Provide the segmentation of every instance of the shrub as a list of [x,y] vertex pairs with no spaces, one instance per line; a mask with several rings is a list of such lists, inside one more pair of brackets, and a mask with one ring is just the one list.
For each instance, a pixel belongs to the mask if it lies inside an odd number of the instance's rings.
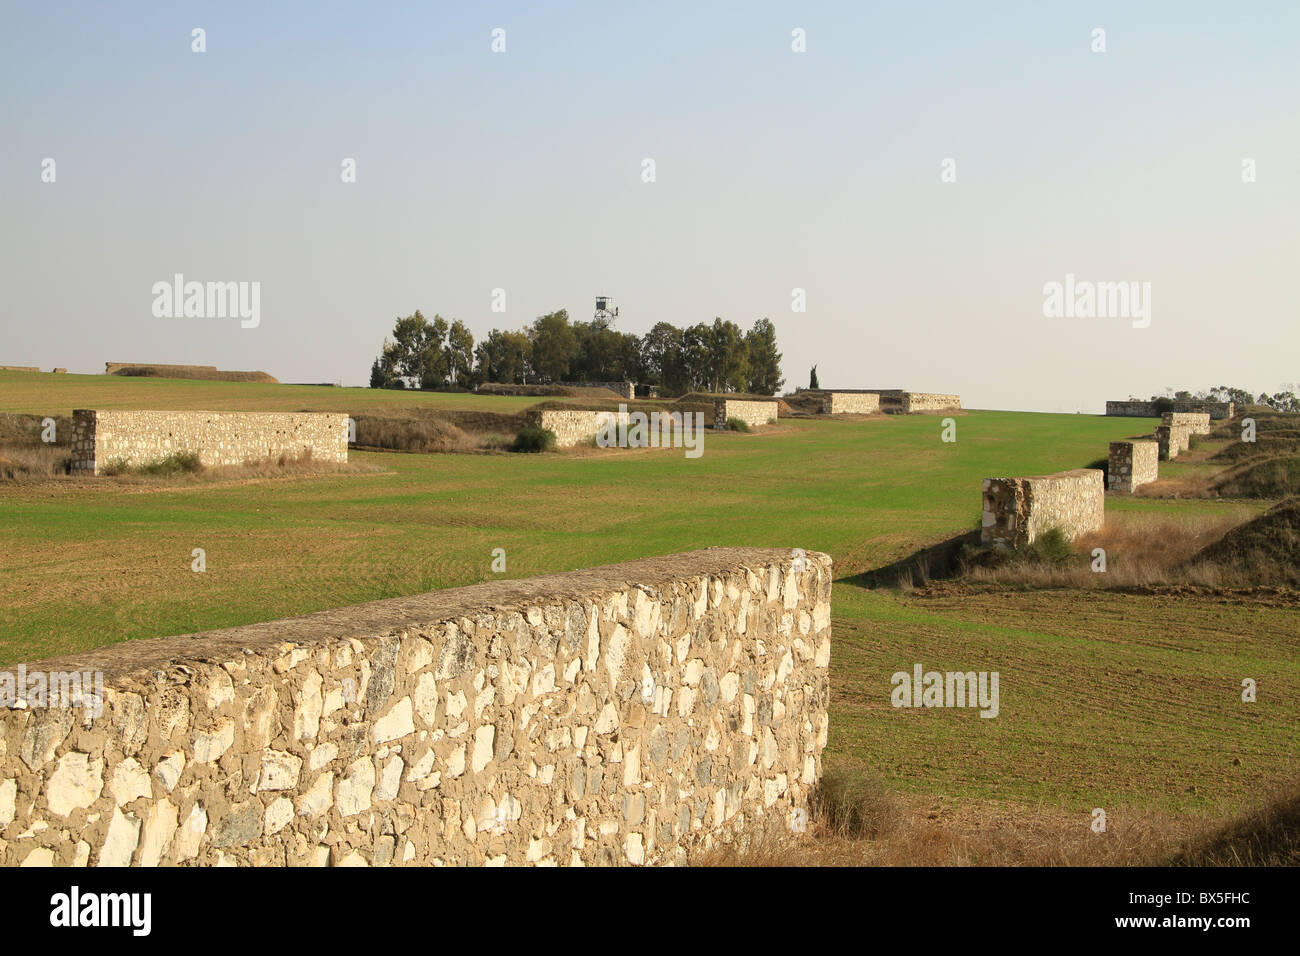
[[1035,538],[1032,544],[1023,551],[1025,558],[1059,566],[1069,563],[1074,557],[1074,553],[1066,536],[1059,528],[1053,527]]
[[1158,416],[1168,412],[1174,412],[1174,401],[1166,397],[1155,399],[1153,408],[1155,413]]
[[200,461],[198,453],[193,451],[183,451],[174,453],[163,458],[140,466],[134,469],[136,473],[144,475],[167,476],[183,473],[198,473],[203,471],[204,467]]
[[536,453],[553,450],[556,444],[556,436],[553,431],[532,425],[528,425],[520,429],[510,449],[515,452]]
[[732,417],[728,419],[727,424],[729,430],[748,433],[752,430],[748,423],[741,419]]

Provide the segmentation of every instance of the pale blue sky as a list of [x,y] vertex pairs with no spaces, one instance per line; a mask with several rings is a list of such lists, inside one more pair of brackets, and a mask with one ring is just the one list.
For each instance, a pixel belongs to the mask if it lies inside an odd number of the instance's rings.
[[[1300,379],[1296,262],[1300,247],[1300,6],[1292,3],[1007,3],[307,4],[4,4],[0,11],[0,363],[101,371],[106,360],[196,363],[268,371],[283,380],[361,383],[393,319],[416,309],[464,319],[478,337],[561,307],[587,319],[597,292],[617,297],[621,329],[641,333],[661,319],[684,325],[723,316],[747,327],[763,315],[776,322],[788,386],[804,383],[814,362],[825,385],[959,392],[970,407],[1101,411],[1106,398],[1225,383],[1272,391]],[[242,330],[237,319],[155,319],[150,286],[180,271],[193,280],[261,281],[261,326]],[[1086,280],[1152,282],[1152,325],[1136,330],[1127,319],[1044,319],[1042,286],[1069,273]],[[340,182],[342,158],[357,159],[357,183]],[[191,28],[207,30],[207,53],[191,53]],[[506,29],[507,53],[490,52],[492,28]],[[793,287],[807,289],[807,313],[791,312]],[[507,313],[490,312],[492,289],[506,289]],[[957,160],[957,183],[939,181],[944,158]],[[1090,52],[1093,28],[1106,29],[1107,53]],[[642,158],[656,159],[657,182],[640,181]],[[791,52],[793,28],[807,30],[807,53]],[[1256,160],[1258,182],[1241,183],[1244,157]],[[41,183],[43,158],[56,159],[57,182]]]

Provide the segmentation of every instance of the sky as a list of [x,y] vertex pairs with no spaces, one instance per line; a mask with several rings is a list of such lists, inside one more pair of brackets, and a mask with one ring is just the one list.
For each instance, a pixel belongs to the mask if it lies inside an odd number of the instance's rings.
[[[623,332],[727,318],[747,329],[762,316],[775,322],[787,388],[806,384],[814,363],[822,386],[960,393],[966,407],[1101,413],[1105,400],[1224,385],[1275,392],[1300,380],[1300,3],[1234,3],[401,3],[0,3],[0,363],[101,373],[107,360],[263,369],[283,381],[361,384],[396,318],[415,311],[463,320],[480,339],[492,328],[517,329],[558,308],[587,320],[599,293],[616,299]],[[187,281],[259,283],[259,321],[158,312],[154,286],[180,273]],[[1046,283],[1136,283],[1149,314],[1048,315]]]

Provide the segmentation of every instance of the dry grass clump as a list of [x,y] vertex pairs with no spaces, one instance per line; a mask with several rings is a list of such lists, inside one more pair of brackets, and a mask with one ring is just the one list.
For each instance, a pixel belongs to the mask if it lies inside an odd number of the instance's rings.
[[0,446],[0,480],[8,481],[50,478],[68,474],[73,454],[68,447],[51,444]]
[[409,452],[434,453],[470,450],[477,447],[463,430],[455,425],[435,419],[387,418],[363,415],[354,417],[356,424],[356,446]]
[[1120,807],[1108,809],[1104,831],[1095,831],[1092,814],[1058,808],[1011,805],[993,801],[965,801],[955,805],[920,797],[908,800],[890,791],[878,776],[828,771],[810,800],[806,831],[796,834],[786,820],[768,819],[731,841],[692,853],[689,863],[700,866],[1010,866],[1295,865],[1300,859],[1300,787],[1267,799],[1263,805],[1242,815],[1200,818]]
[[[1189,515],[1177,517],[1132,513],[1110,515],[1101,531],[1081,536],[1069,544],[1067,554],[1040,555],[1035,548],[1025,553],[1006,552],[975,556],[960,575],[964,580],[1034,587],[1098,587],[1113,588],[1197,584],[1211,586],[1275,583],[1264,568],[1255,568],[1233,556],[1224,555],[1216,561],[1208,557],[1193,568],[1188,562],[1238,525],[1239,519],[1226,516]],[[1093,550],[1105,549],[1106,573],[1093,572]]]

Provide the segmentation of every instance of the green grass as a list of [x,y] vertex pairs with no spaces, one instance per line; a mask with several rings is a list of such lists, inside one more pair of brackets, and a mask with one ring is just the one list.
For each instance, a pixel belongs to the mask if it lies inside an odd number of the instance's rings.
[[70,415],[74,408],[207,410],[222,411],[335,411],[376,414],[414,409],[464,409],[511,413],[537,403],[541,399],[515,396],[480,396],[471,394],[261,383],[248,383],[95,375],[58,374],[0,371],[0,411],[48,415]]
[[[889,416],[858,422],[793,420],[746,435],[708,431],[702,457],[688,460],[680,450],[614,450],[540,455],[439,455],[354,453],[351,459],[387,469],[379,473],[221,482],[66,480],[0,488],[0,664],[72,652],[117,641],[227,626],[504,577],[524,577],[718,545],[794,547],[830,552],[836,562],[830,763],[883,772],[900,790],[1085,808],[1124,802],[1198,811],[1223,804],[1249,805],[1255,793],[1294,772],[1300,710],[1300,631],[1294,609],[1201,599],[1041,590],[938,600],[863,589],[847,579],[976,526],[983,477],[1041,474],[1085,465],[1148,423],[1106,417],[976,411],[957,417],[957,442],[940,441],[941,416]],[[226,383],[64,376],[0,373],[0,409],[51,414],[75,407],[366,408],[365,402],[400,400],[511,412],[532,400]],[[973,711],[897,711],[889,706],[889,674],[918,662],[928,669],[997,670],[1002,674],[1002,715],[985,721]],[[1112,512],[1216,513],[1241,503],[1120,497],[1106,501]],[[1260,681],[1260,706],[1244,711],[1234,695],[1246,675]],[[507,551],[507,574],[490,571],[495,547]],[[206,549],[206,573],[190,571],[194,548]],[[82,391],[67,385],[79,378],[93,380]]]

